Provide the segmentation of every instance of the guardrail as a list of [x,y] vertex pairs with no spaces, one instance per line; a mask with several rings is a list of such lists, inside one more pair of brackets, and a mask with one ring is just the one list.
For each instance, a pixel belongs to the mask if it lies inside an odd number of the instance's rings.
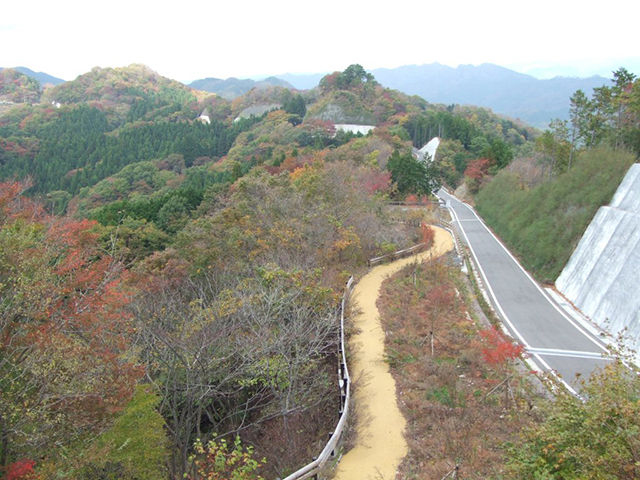
[[[351,381],[347,365],[346,357],[345,330],[344,326],[345,320],[345,309],[351,293],[355,277],[351,276],[346,285],[340,307],[340,335],[338,372],[341,404],[339,420],[334,431],[319,456],[310,463],[288,476],[283,480],[302,480],[312,478],[317,480],[320,473],[328,461],[336,458],[347,421],[349,412],[351,389]],[[408,256],[425,248],[426,243],[422,243],[412,247],[371,259],[368,263],[370,268],[388,259],[396,259]]]
[[421,243],[412,247],[378,257],[369,260],[368,263],[369,267],[374,266],[388,259],[394,260],[400,258],[408,256],[425,248],[426,243]]
[[387,205],[398,206],[417,206],[436,205],[440,205],[440,206],[444,203],[441,201],[437,201],[429,200],[424,202],[418,201],[410,202],[394,201],[390,201],[386,202]]
[[439,218],[437,222],[437,225],[443,228],[449,232],[452,236],[457,255],[463,258],[464,254],[462,247],[462,244],[458,235],[457,231],[453,225],[449,222],[443,219]]
[[346,359],[344,318],[345,314],[345,308],[351,292],[354,280],[352,275],[346,285],[342,300],[340,306],[340,330],[339,359],[338,372],[341,404],[339,421],[328,442],[318,457],[308,464],[287,477],[283,480],[300,480],[312,478],[317,479],[318,474],[329,460],[335,458],[339,447],[340,441],[344,432],[349,412],[350,397],[351,389],[351,381],[348,370]]

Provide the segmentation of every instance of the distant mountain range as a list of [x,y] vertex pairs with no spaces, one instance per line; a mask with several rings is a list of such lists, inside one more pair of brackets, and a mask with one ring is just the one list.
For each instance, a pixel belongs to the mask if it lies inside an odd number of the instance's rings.
[[612,78],[612,73],[622,66],[626,68],[629,72],[640,74],[640,57],[611,57],[606,60],[598,61],[589,60],[575,61],[571,64],[531,65],[525,65],[515,68],[515,70],[535,77],[541,79],[548,79],[560,76],[565,77],[575,77],[586,78],[590,76],[597,75],[607,78]]
[[[43,72],[35,72],[29,68],[23,67],[14,67],[13,69],[31,78],[38,80],[43,87],[48,84],[55,86],[65,82],[65,80],[58,78]],[[0,71],[4,69],[0,66]]]
[[[392,69],[375,69],[370,71],[382,85],[412,95],[418,95],[432,103],[471,105],[489,108],[495,112],[515,119],[519,119],[530,125],[544,129],[552,118],[568,119],[569,110],[569,98],[577,89],[582,89],[587,95],[591,94],[592,89],[610,83],[609,79],[598,76],[583,78],[558,77],[543,80],[492,64],[483,64],[478,66],[462,65],[455,68],[435,63],[425,65],[404,66]],[[276,76],[285,80],[298,89],[306,89],[315,87],[324,74],[302,75],[285,74]]]
[[[383,68],[370,71],[382,85],[412,95],[417,95],[433,103],[471,105],[489,108],[496,113],[520,120],[532,126],[544,129],[552,118],[568,119],[569,111],[569,97],[580,88],[588,95],[597,87],[610,83],[610,79],[600,76],[593,76],[588,78],[560,77],[541,79],[492,64],[473,65],[461,65],[455,68],[435,63],[424,65],[412,65],[389,69]],[[207,78],[191,82],[188,86],[195,89],[214,93],[226,99],[233,99],[255,88],[274,86],[307,90],[315,87],[326,73],[300,75],[290,74],[277,75],[260,80],[231,78],[225,79]],[[36,72],[24,67],[17,67],[16,70],[38,80],[43,86],[47,84],[57,85],[65,81],[42,72]]]
[[264,88],[274,86],[278,86],[286,88],[293,89],[293,85],[282,79],[274,77],[269,77],[263,80],[257,81],[249,79],[239,79],[232,77],[224,80],[216,78],[207,78],[195,81],[189,84],[189,87],[200,90],[216,94],[224,98],[232,100],[246,93],[253,88]]
[[580,88],[589,96],[594,88],[610,83],[609,79],[598,76],[586,78],[573,78],[559,77],[543,80],[492,64],[483,64],[478,66],[464,65],[453,68],[435,63],[429,65],[400,67],[395,69],[380,69],[372,71],[377,80],[384,85],[411,94],[418,95],[431,102],[449,104],[465,104],[488,107],[496,113],[519,119],[533,126],[545,127],[552,118],[568,119],[571,95]]
[[313,88],[317,86],[322,78],[327,74],[332,72],[324,72],[326,73],[304,74],[292,74],[288,73],[280,75],[276,75],[276,79],[277,78],[287,81],[297,89],[300,90],[308,90]]

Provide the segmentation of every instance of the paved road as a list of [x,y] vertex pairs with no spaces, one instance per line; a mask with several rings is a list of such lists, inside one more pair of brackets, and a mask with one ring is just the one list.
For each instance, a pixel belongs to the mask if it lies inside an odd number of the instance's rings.
[[526,346],[532,360],[542,371],[555,371],[569,388],[577,388],[576,373],[586,378],[595,367],[607,361],[600,356],[605,349],[602,342],[569,317],[528,274],[489,230],[471,208],[442,190],[438,194],[453,211],[454,221],[462,240],[470,247],[488,293],[495,309],[513,336]]

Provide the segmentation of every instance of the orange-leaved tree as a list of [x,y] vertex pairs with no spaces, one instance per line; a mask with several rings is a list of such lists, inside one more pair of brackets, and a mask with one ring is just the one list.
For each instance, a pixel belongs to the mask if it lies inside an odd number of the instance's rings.
[[421,233],[422,241],[425,245],[425,249],[431,248],[433,245],[435,237],[435,233],[434,229],[430,226],[423,222],[421,225]]
[[471,193],[477,193],[484,179],[488,174],[490,162],[487,158],[480,158],[470,161],[464,173],[467,185]]

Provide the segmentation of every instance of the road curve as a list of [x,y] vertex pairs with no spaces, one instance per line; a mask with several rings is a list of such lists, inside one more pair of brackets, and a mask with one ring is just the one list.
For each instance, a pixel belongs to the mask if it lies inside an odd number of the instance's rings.
[[541,371],[553,371],[574,394],[579,386],[576,375],[586,378],[598,366],[602,366],[607,360],[601,357],[606,348],[601,340],[589,332],[566,314],[523,268],[501,242],[493,235],[473,209],[445,191],[441,190],[437,193],[447,204],[454,218],[454,223],[462,239],[470,249],[494,308],[511,334],[526,347],[531,359]]

